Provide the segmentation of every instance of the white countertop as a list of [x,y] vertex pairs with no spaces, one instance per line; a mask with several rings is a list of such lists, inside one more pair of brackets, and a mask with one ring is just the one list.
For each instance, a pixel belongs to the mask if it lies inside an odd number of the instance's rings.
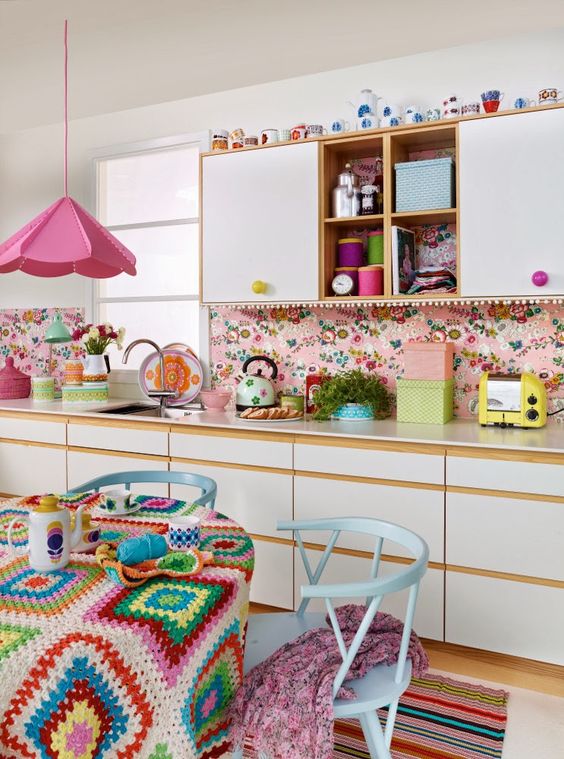
[[266,423],[241,421],[233,413],[217,412],[196,412],[180,418],[164,418],[96,413],[105,409],[116,408],[132,402],[125,399],[117,399],[104,403],[65,403],[58,401],[37,403],[29,399],[0,400],[0,411],[12,411],[69,416],[81,416],[111,420],[187,426],[197,428],[212,428],[262,431],[290,434],[327,436],[391,442],[418,443],[457,446],[470,446],[551,453],[564,453],[564,424],[552,423],[540,429],[533,429],[482,427],[474,419],[456,419],[444,425],[430,425],[399,423],[394,419],[379,421],[356,422],[299,420],[294,422],[278,422]]

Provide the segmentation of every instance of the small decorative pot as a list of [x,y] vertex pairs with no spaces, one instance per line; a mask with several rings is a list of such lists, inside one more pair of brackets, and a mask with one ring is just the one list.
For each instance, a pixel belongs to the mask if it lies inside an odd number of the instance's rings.
[[374,419],[374,415],[371,406],[367,404],[347,403],[342,406],[332,415],[332,419],[343,421],[365,421]]
[[84,367],[83,378],[83,382],[106,382],[108,373],[106,360],[104,354],[87,354],[83,361]]
[[54,399],[55,392],[54,377],[39,376],[37,377],[32,377],[31,380],[32,400],[40,402],[47,402],[55,400]]

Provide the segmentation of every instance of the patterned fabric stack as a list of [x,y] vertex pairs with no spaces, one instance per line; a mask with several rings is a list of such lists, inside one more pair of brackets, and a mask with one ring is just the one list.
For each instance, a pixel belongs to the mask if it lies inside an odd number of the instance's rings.
[[[102,539],[113,540],[150,531],[166,535],[168,517],[179,513],[199,516],[202,520],[201,549],[214,552],[214,566],[204,568],[201,574],[186,579],[154,578],[134,590],[112,583],[90,554],[73,554],[65,570],[41,575],[30,569],[26,556],[15,558],[7,553],[5,528],[13,516],[26,511],[34,499],[0,501],[0,752],[0,756],[81,759],[88,756],[157,759],[211,759],[226,751],[227,723],[223,712],[241,681],[249,588],[254,562],[252,542],[242,528],[219,513],[167,499],[146,497],[140,510],[126,518],[107,517],[95,510],[93,516],[102,526]],[[25,545],[26,530],[16,531],[16,544]]]

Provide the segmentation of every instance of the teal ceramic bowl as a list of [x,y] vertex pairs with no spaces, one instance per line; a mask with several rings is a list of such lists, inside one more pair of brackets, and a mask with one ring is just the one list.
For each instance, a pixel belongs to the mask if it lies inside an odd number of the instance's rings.
[[363,404],[348,403],[342,406],[332,415],[332,419],[343,421],[366,421],[375,419],[371,406]]

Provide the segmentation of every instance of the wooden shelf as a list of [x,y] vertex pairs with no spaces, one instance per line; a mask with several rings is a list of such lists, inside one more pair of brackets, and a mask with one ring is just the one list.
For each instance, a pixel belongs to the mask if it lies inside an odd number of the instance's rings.
[[384,214],[375,214],[373,215],[369,215],[337,218],[333,217],[324,219],[324,223],[336,226],[342,225],[362,227],[365,226],[371,226],[375,224],[383,224],[384,218]]
[[417,211],[398,212],[391,215],[391,221],[393,225],[402,226],[415,226],[431,224],[456,223],[456,216],[457,212],[456,208],[448,208],[444,209],[436,209]]

